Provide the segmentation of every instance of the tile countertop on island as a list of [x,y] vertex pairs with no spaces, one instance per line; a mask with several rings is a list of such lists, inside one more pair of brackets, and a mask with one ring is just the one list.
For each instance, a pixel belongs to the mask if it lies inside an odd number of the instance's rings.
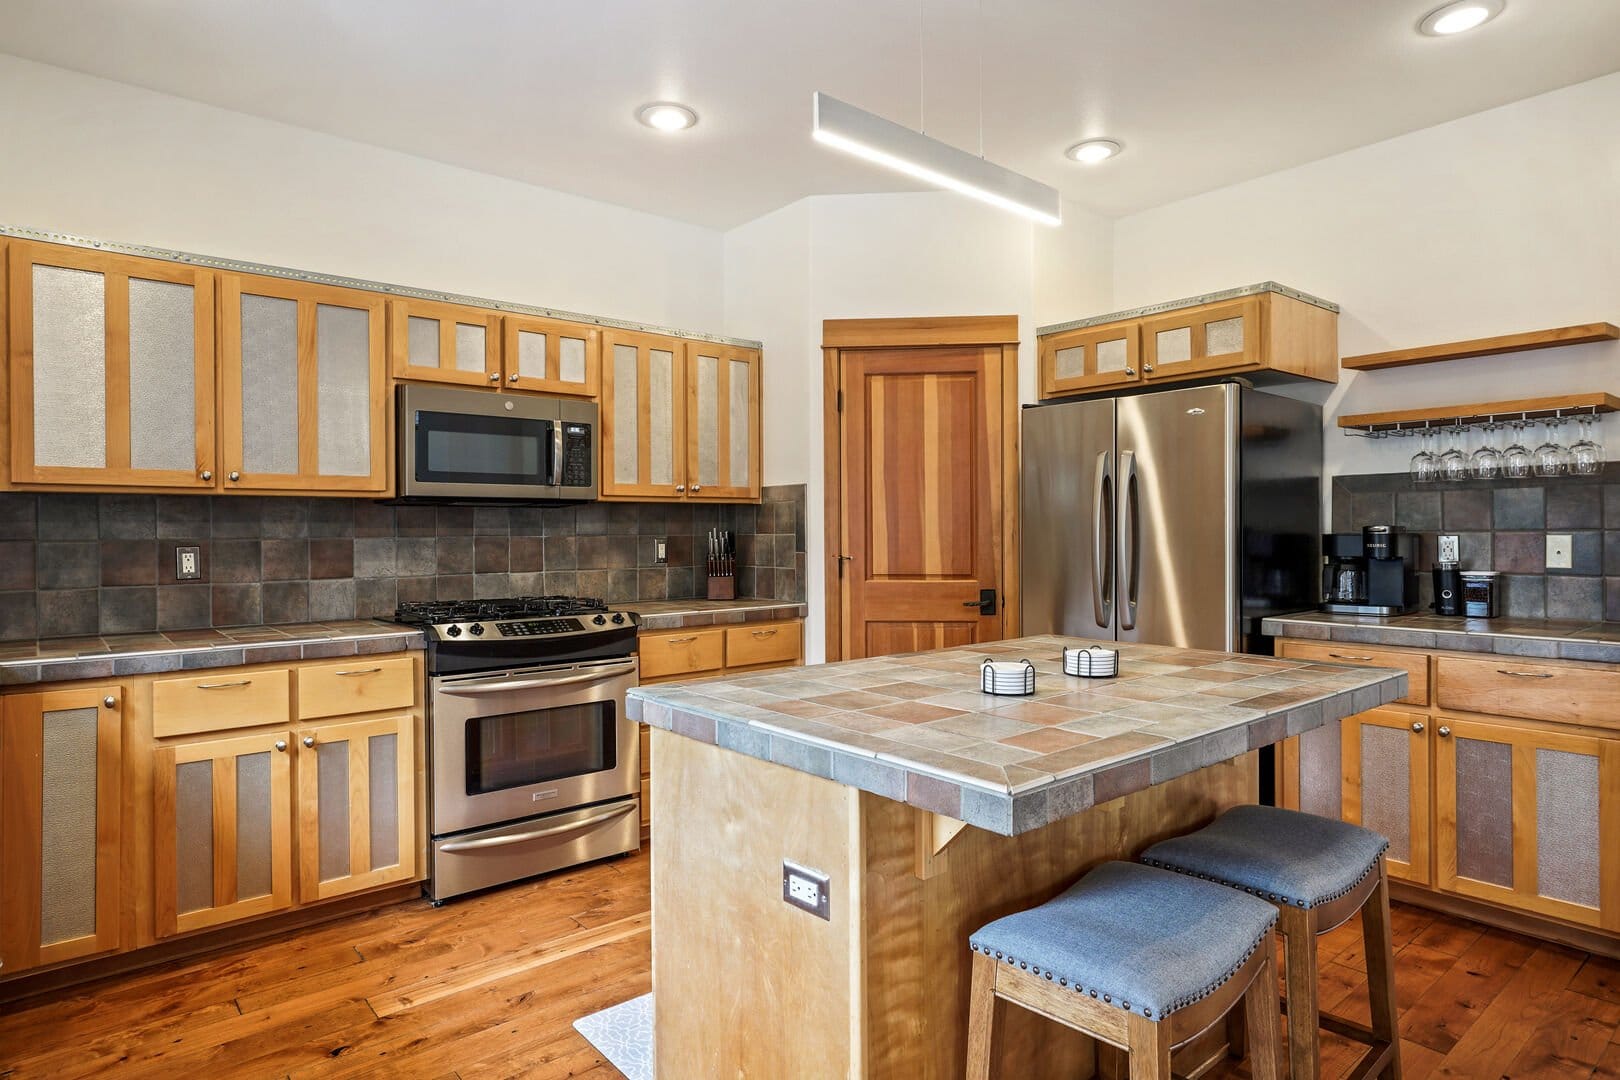
[[649,631],[672,630],[690,627],[753,622],[790,620],[807,616],[807,604],[772,599],[741,598],[730,600],[697,599],[637,602],[615,605],[640,616],[639,629]]
[[[1069,678],[1061,670],[1060,649],[1090,643],[1051,635],[932,652],[843,662],[698,683],[643,687],[629,691],[629,715],[649,725],[930,810],[1006,836],[1026,832],[1085,809],[1395,700],[1408,692],[1405,672],[1119,642],[1121,676],[1110,679]],[[979,664],[985,658],[1031,660],[1036,668],[1036,694],[1025,697],[1000,697],[979,693]]]
[[425,648],[420,631],[384,621],[352,620],[328,623],[189,630],[6,643],[0,645],[0,685],[22,685],[308,659],[397,652]]
[[1499,617],[1492,619],[1444,617],[1426,613],[1382,618],[1310,611],[1264,619],[1262,631],[1270,636],[1361,644],[1484,653],[1533,658],[1620,663],[1620,623]]

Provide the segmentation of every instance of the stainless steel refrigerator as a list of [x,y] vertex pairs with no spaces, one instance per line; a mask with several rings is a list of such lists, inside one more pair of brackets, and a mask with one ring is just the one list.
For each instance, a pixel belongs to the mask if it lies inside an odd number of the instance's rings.
[[1022,411],[1021,554],[1024,634],[1048,633],[1229,651],[1270,652],[1259,623],[1267,615],[1313,607],[1319,601],[1322,443],[1321,407],[1230,382],[1029,406]]

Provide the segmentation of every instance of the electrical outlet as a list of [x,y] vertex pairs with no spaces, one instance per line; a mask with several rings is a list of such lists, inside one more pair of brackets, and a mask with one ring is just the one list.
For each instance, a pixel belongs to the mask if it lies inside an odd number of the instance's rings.
[[829,900],[830,878],[825,873],[805,867],[785,858],[782,865],[782,880],[783,900],[793,906],[799,907],[824,920],[830,920]]
[[1546,535],[1546,550],[1545,565],[1546,569],[1563,569],[1567,570],[1572,568],[1572,536],[1568,534],[1550,534]]
[[1439,540],[1439,550],[1438,561],[1445,563],[1460,563],[1460,553],[1459,537],[1455,535],[1440,535]]
[[667,563],[667,542],[666,538],[656,538],[654,542],[655,547],[654,560],[657,563]]
[[195,580],[200,578],[200,548],[196,546],[176,547],[176,580]]

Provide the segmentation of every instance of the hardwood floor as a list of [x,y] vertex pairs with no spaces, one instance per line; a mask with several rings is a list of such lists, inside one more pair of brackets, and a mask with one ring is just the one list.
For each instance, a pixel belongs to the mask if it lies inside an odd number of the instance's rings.
[[[213,956],[179,962],[1,1008],[0,1077],[251,1077],[583,1077],[605,1080],[619,1076],[571,1027],[573,1019],[650,990],[649,857],[644,853],[433,909],[424,901],[408,902]],[[1407,906],[1393,913],[1405,1080],[1620,1080],[1620,964]],[[1366,1022],[1365,965],[1355,920],[1322,939],[1322,1007]],[[1357,1052],[1354,1045],[1324,1032],[1324,1080],[1343,1078]],[[1227,1080],[1248,1075],[1235,1063],[1209,1074]]]

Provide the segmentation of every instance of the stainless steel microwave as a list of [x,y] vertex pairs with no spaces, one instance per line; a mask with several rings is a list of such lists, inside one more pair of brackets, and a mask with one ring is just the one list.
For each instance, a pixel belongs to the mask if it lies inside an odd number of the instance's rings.
[[487,500],[594,500],[597,495],[598,408],[596,403],[565,398],[504,393],[424,384],[400,384],[397,391],[398,496],[403,499]]

